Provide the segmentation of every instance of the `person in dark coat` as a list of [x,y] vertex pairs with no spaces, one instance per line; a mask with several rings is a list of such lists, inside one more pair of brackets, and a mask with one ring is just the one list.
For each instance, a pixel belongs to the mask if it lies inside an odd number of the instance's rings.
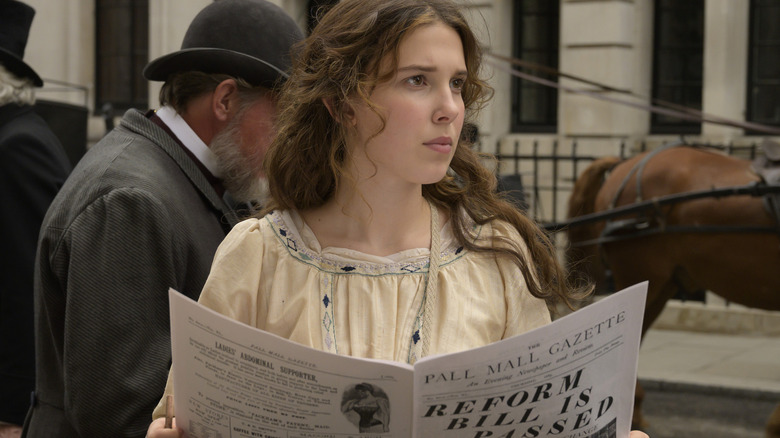
[[83,155],[49,210],[42,226],[35,274],[37,370],[35,402],[25,432],[28,437],[144,437],[153,410],[164,390],[171,356],[168,293],[171,287],[197,300],[218,245],[241,216],[234,201],[251,205],[262,203],[262,158],[273,133],[272,121],[276,110],[276,89],[286,77],[292,45],[303,38],[301,30],[281,8],[263,0],[224,0],[210,4],[196,15],[184,37],[181,50],[153,60],[143,69],[146,80],[165,81],[160,93],[161,109],[146,112],[130,109],[115,128]]
[[33,269],[39,230],[47,209],[70,172],[71,167],[61,143],[43,119],[34,112],[35,88],[43,85],[41,78],[23,59],[30,28],[35,12],[29,5],[13,0],[0,1],[0,207],[0,237],[4,261],[0,265],[0,435],[19,433],[29,406],[34,382]]

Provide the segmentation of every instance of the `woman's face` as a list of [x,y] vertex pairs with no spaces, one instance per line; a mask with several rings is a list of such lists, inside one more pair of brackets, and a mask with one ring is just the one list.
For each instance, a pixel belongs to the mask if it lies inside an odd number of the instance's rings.
[[[455,30],[442,23],[438,22],[417,28],[401,40],[398,52],[398,66],[392,79],[375,87],[370,97],[386,120],[384,132],[372,138],[381,127],[381,119],[363,102],[355,100],[352,106],[354,112],[350,120],[353,128],[349,146],[355,149],[354,162],[360,178],[374,177],[382,184],[431,184],[443,179],[457,146],[464,118],[464,104],[461,93],[467,72],[461,40]],[[380,62],[380,74],[390,67],[389,59]]]

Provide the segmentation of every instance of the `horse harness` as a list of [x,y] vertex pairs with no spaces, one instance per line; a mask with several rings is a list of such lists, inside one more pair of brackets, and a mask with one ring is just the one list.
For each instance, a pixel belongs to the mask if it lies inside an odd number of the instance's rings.
[[[752,168],[759,176],[764,184],[771,185],[780,185],[780,143],[768,140],[766,140],[761,144],[764,154],[755,159],[752,164]],[[767,194],[763,198],[764,206],[775,219],[776,223],[780,223],[780,193]]]
[[[642,196],[642,177],[645,167],[651,158],[665,150],[685,145],[682,141],[665,145],[650,152],[635,164],[623,180],[610,203],[606,214],[614,210],[620,196],[632,177],[636,178],[636,203],[645,207],[638,210],[637,217],[621,219],[607,218],[603,229],[599,237],[590,241],[577,242],[575,246],[584,246],[594,244],[600,246],[605,243],[647,236],[662,233],[780,233],[780,144],[774,143],[773,150],[765,141],[763,145],[765,153],[760,158],[754,161],[752,167],[761,180],[744,187],[739,187],[734,190],[724,189],[715,189],[703,193],[679,194],[660,203],[661,199],[644,200]],[[765,206],[775,221],[774,227],[759,226],[713,225],[668,225],[664,211],[660,207],[702,197],[720,197],[747,193],[753,196],[762,196]]]

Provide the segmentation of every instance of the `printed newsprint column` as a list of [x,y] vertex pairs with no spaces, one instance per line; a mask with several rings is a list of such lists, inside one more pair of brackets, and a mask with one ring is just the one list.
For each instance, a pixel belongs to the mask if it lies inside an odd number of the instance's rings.
[[647,287],[646,281],[624,290],[534,331],[478,349],[436,357],[424,358],[415,365],[414,415],[416,436],[501,437],[621,438],[629,436],[635,386],[639,345]]
[[296,438],[353,437],[497,437],[510,438],[533,437],[597,438],[628,437],[635,383],[638,352],[647,283],[642,283],[610,296],[537,330],[486,346],[464,352],[425,358],[412,367],[405,364],[340,356],[305,347],[226,318],[171,290],[171,323],[177,424],[192,437],[273,437]]
[[333,354],[309,348],[235,321],[204,307],[171,289],[170,296],[174,394],[177,426],[185,430],[190,438],[249,437],[365,437],[368,431],[377,436],[407,438],[412,435],[412,404],[413,370],[411,366],[392,362],[371,361]]

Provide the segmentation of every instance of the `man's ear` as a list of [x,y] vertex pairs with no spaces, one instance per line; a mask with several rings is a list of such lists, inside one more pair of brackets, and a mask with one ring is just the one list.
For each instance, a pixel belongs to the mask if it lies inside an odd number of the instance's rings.
[[325,106],[333,119],[338,123],[346,122],[350,126],[354,126],[356,122],[355,121],[355,113],[353,107],[347,102],[343,103],[343,107],[344,111],[340,114],[335,112],[336,106],[332,98],[323,98],[322,101]]
[[227,122],[231,116],[235,111],[237,103],[238,85],[234,79],[226,79],[218,84],[212,94],[211,105],[211,109],[216,119],[222,122]]

